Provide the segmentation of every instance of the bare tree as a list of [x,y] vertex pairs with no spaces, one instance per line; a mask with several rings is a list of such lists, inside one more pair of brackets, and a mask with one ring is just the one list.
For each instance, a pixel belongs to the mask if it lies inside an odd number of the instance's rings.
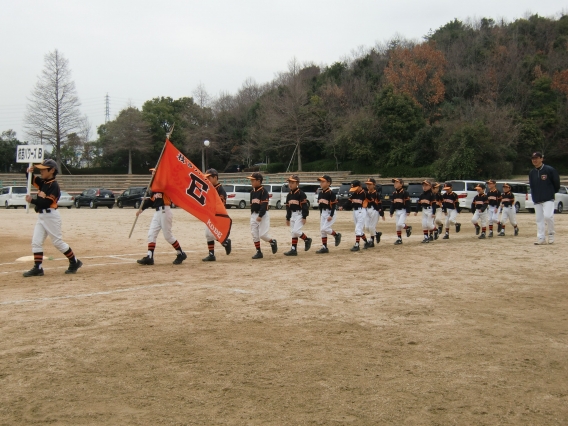
[[27,135],[37,143],[40,139],[46,141],[54,147],[59,170],[61,170],[61,147],[66,141],[69,134],[73,133],[80,127],[81,119],[79,111],[80,102],[76,94],[75,84],[71,79],[71,73],[68,65],[68,61],[57,49],[45,55],[44,68],[31,94],[27,108],[24,127]]

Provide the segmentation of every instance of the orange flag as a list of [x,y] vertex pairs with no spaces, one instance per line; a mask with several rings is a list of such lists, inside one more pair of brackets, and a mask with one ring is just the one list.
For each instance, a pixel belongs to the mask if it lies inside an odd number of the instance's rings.
[[226,209],[215,188],[205,177],[203,173],[174,146],[171,141],[167,140],[151,186],[152,192],[162,192],[168,195],[175,204],[205,223],[218,241],[224,243],[228,237],[231,229],[232,221],[228,215]]

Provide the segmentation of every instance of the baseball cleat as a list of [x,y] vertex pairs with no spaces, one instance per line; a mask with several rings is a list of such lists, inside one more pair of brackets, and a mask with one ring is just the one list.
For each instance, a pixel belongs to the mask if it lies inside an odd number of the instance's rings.
[[476,235],[479,235],[481,230],[481,227],[478,225],[474,225],[475,227],[475,231]]
[[216,261],[216,259],[215,255],[213,255],[209,254],[208,256],[202,259],[202,261],[207,262]]
[[360,249],[359,245],[355,244],[350,250],[350,251],[355,252],[360,251]]
[[505,236],[505,231],[501,229],[499,233],[498,232],[497,236]]
[[272,242],[270,243],[272,252],[273,254],[277,253],[278,248],[276,239],[272,239]]
[[554,239],[549,237],[548,242],[548,244],[553,244],[554,243]]
[[546,241],[547,240],[542,239],[544,240],[538,240],[533,244],[536,245],[543,245],[547,244]]
[[478,239],[485,239],[486,237],[486,236],[485,232],[482,232],[480,236],[479,235]]
[[398,245],[403,244],[403,242],[401,238],[397,238],[397,239],[394,243],[394,245]]
[[439,238],[439,234],[436,229],[434,232],[434,240],[437,240]]
[[224,245],[223,245],[225,249],[227,255],[229,255],[230,254],[232,249],[231,240],[229,239],[227,239]]
[[421,243],[429,243],[430,241],[431,240],[427,237],[425,237],[422,241]]
[[263,258],[263,255],[261,251],[257,251],[255,255],[251,257],[253,258],[251,259],[259,259]]
[[154,259],[147,256],[141,259],[137,260],[137,263],[143,265],[153,265],[154,263]]
[[321,247],[317,252],[316,250],[316,254],[325,254],[329,253],[329,249],[325,247]]
[[40,276],[44,276],[44,272],[43,269],[38,267],[34,265],[30,270],[23,273],[24,278],[25,277]]
[[434,237],[433,234],[430,234],[429,237],[429,241],[434,241]]
[[341,240],[341,233],[336,233],[335,237],[334,235],[335,241],[335,246],[338,246],[340,244]]
[[457,233],[459,233],[461,229],[461,223],[457,223],[455,224],[456,232]]
[[65,274],[75,274],[79,268],[83,266],[83,264],[78,258],[75,263],[70,263],[68,268],[65,272]]
[[412,226],[407,226],[406,229],[406,233],[407,237],[410,237],[412,232]]
[[382,237],[382,232],[377,232],[376,235],[376,240],[377,244],[380,243],[381,235]]
[[366,241],[365,243],[364,241],[363,249],[367,249],[372,247],[371,243],[370,241]]
[[287,256],[297,256],[297,252],[298,251],[290,249],[292,250],[290,250],[286,252],[284,252],[284,255]]
[[500,223],[497,224],[498,228],[498,232],[501,232],[502,228],[502,224]]
[[439,225],[441,226],[438,226],[438,234],[442,234],[443,230],[443,225]]
[[442,239],[449,239],[449,233],[445,233],[445,234]]
[[307,238],[305,241],[305,251],[309,251],[311,247],[312,242],[312,238]]
[[174,259],[173,264],[178,265],[182,263],[183,261],[187,259],[187,255],[183,252],[182,253],[177,255],[175,261]]
[[517,227],[515,228],[514,229],[514,236],[518,236],[519,232],[519,228]]
[[491,230],[490,229],[488,237],[491,238],[493,237],[493,231]]

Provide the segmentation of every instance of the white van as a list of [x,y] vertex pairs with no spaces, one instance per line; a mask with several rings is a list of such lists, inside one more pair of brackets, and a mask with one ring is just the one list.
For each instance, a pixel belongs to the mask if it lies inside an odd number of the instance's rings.
[[270,196],[269,203],[270,207],[274,207],[277,209],[282,209],[283,206],[281,198],[282,188],[283,184],[263,184],[263,185],[269,193],[269,198]]
[[[555,213],[563,213],[565,206],[568,206],[568,187],[564,186],[560,186],[559,191],[555,195],[555,202],[554,206],[555,210]],[[534,213],[534,202],[533,202],[530,190],[530,184],[528,190],[528,196],[527,200],[525,204],[526,209],[531,213]]]
[[25,197],[27,193],[27,187],[23,186],[9,186],[1,189],[0,192],[0,205],[4,206],[6,209],[10,207],[16,208],[19,206],[26,206]]
[[462,209],[466,208],[466,209],[470,210],[473,199],[477,194],[477,190],[474,188],[480,183],[484,183],[483,181],[467,180],[451,180],[446,182],[452,182],[452,190],[458,195],[460,208]]
[[511,191],[515,197],[515,208],[517,213],[521,210],[527,209],[526,203],[529,199],[530,195],[530,186],[526,183],[518,182],[502,181],[498,181],[496,183],[496,187],[502,194],[503,190],[503,184],[508,183],[511,187]]
[[229,208],[234,207],[232,206],[242,209],[246,208],[250,203],[250,193],[252,190],[252,186],[249,184],[223,184],[223,188],[224,188],[227,194],[226,206]]
[[[305,182],[307,183],[300,182],[299,187],[306,195],[307,199],[308,207],[310,207],[313,201],[313,196],[317,191],[320,186],[319,182]],[[281,205],[285,207],[287,194],[290,192],[288,184],[284,183],[281,190]]]

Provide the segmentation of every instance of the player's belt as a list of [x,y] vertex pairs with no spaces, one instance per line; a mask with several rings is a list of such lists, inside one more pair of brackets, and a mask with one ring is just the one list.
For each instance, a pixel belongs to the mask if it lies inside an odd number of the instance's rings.
[[156,207],[156,211],[165,210],[166,207],[170,207],[168,206],[159,206],[161,207]]
[[56,209],[49,208],[47,209],[38,210],[38,213],[41,214],[46,213],[50,213],[55,210],[57,209],[55,208]]
[[358,210],[362,209],[362,206],[353,206],[353,210]]

